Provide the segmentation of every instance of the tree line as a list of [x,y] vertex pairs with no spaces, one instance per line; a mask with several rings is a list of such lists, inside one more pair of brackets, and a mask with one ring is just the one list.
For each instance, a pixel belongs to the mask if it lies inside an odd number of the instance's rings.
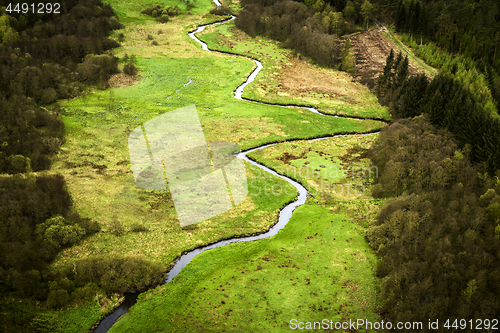
[[[368,153],[374,165],[378,165],[379,177],[372,191],[373,196],[390,198],[380,212],[375,223],[366,230],[366,238],[380,258],[376,272],[377,276],[381,278],[380,309],[382,317],[393,322],[416,321],[424,322],[424,332],[427,321],[439,319],[440,331],[447,332],[443,325],[449,318],[451,324],[458,319],[472,320],[497,318],[500,311],[498,296],[500,292],[500,260],[498,256],[500,249],[500,179],[489,176],[484,165],[470,162],[471,150],[469,144],[462,148],[450,131],[433,126],[428,115],[421,115],[410,119],[401,119],[382,130],[378,139]],[[476,331],[469,326],[464,331],[469,332]]]
[[[58,99],[75,97],[88,87],[93,86],[104,89],[111,74],[118,72],[116,59],[111,50],[120,44],[108,38],[110,31],[122,27],[111,7],[100,0],[66,0],[61,3],[61,14],[6,13],[5,7],[0,7],[0,174],[0,277],[0,330],[8,332],[32,331],[53,331],[54,321],[33,320],[39,309],[60,309],[72,304],[86,304],[97,295],[145,290],[146,286],[162,283],[166,266],[140,257],[125,257],[121,256],[91,257],[74,261],[56,271],[49,266],[60,250],[72,246],[100,229],[99,223],[72,212],[72,200],[62,175],[35,176],[33,172],[50,169],[50,156],[58,150],[64,139],[64,127],[60,118],[61,108],[57,103]],[[133,58],[123,70],[134,75],[136,69]],[[144,227],[135,226],[134,232],[146,231]],[[25,304],[37,304],[31,308]]]
[[1,111],[0,116],[0,172],[14,173],[47,169],[50,164],[49,157],[62,141],[63,126],[57,115],[59,108],[52,106],[48,109],[40,106],[52,104],[59,99],[76,97],[88,84],[96,84],[101,88],[106,88],[109,76],[117,71],[117,59],[108,51],[118,46],[117,42],[106,37],[110,31],[122,27],[110,6],[104,4],[99,0],[87,0],[83,1],[64,1],[61,15],[5,12],[5,7],[0,7],[0,96]]
[[[496,0],[473,0],[431,1],[427,0],[421,1],[405,1],[375,0],[378,9],[377,16],[389,23],[393,23],[397,31],[402,33],[406,43],[416,50],[418,56],[423,58],[426,62],[451,74],[455,71],[462,71],[461,65],[467,69],[475,71],[474,75],[481,77],[474,84],[482,86],[476,92],[484,90],[483,86],[488,87],[497,107],[500,102],[500,8]],[[461,55],[461,57],[455,57],[451,55]]]
[[386,65],[378,80],[377,91],[380,102],[387,106],[390,113],[395,119],[416,117],[421,114],[427,114],[432,124],[440,128],[446,128],[454,135],[462,147],[469,146],[471,150],[470,158],[473,163],[485,163],[490,175],[494,175],[500,168],[500,118],[497,113],[493,112],[483,105],[463,83],[448,74],[442,73],[433,78],[430,82],[424,75],[409,76],[407,58],[400,53],[397,57],[392,51],[386,60]]
[[362,1],[349,1],[345,4],[340,1],[333,1],[329,3],[322,0],[300,2],[288,0],[243,0],[242,4],[243,8],[239,13],[235,23],[237,27],[251,36],[261,35],[281,42],[283,47],[290,48],[296,52],[307,56],[320,65],[327,67],[332,67],[342,62],[350,64],[353,59],[344,60],[346,56],[352,56],[348,51],[341,51],[347,47],[341,43],[337,37],[360,30],[355,24],[362,19],[366,24],[374,11],[373,5],[367,0]]

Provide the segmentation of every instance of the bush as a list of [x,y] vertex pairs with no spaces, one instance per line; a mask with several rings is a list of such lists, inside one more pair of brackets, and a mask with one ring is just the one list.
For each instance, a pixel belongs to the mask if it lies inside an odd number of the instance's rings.
[[28,159],[21,155],[12,155],[9,157],[10,167],[12,172],[15,173],[25,173],[28,168]]
[[51,88],[44,89],[40,100],[42,104],[50,104],[56,101],[58,97],[57,93],[55,89],[51,87]]
[[232,14],[231,10],[227,7],[223,5],[214,8],[210,10],[210,13],[216,15],[224,16]]
[[122,33],[121,32],[118,36],[118,40],[119,42],[123,42],[125,38],[124,34]]
[[48,219],[43,224],[37,225],[36,229],[36,233],[37,237],[46,241],[58,247],[70,246],[75,243],[82,238],[85,234],[85,230],[77,225],[68,225],[66,220],[62,216],[58,215]]
[[68,293],[66,290],[62,289],[58,289],[50,292],[48,296],[47,301],[46,303],[49,308],[60,308],[64,306],[68,303],[70,298]]
[[94,283],[88,283],[84,285],[86,286],[80,287],[75,289],[71,295],[71,298],[74,300],[84,302],[94,297],[99,290],[99,287]]
[[124,66],[123,71],[125,74],[133,76],[137,74],[138,72],[138,70],[133,61],[130,61],[129,63]]
[[170,19],[168,15],[165,14],[161,15],[162,16],[156,18],[156,21],[161,23],[165,23],[169,21],[170,21]]
[[111,293],[137,292],[145,290],[151,286],[162,283],[165,276],[166,266],[160,263],[152,262],[140,257],[128,257],[116,256],[114,257],[100,257],[86,258],[75,262],[76,268],[78,273],[75,276],[75,282],[80,284],[95,283],[104,289],[108,294]]
[[137,222],[134,222],[131,227],[131,231],[134,232],[146,232],[150,230],[143,225]]
[[189,0],[187,0],[186,5],[186,10],[189,11],[194,8],[195,8],[195,6],[194,2],[193,2]]
[[114,235],[115,233],[115,236],[119,236],[123,234],[125,231],[125,230],[122,223],[119,221],[118,220],[116,216],[114,216],[112,221],[111,224],[111,230]]
[[159,44],[157,41],[153,40],[151,44],[154,46],[160,45]]
[[113,56],[105,54],[103,55],[94,55],[92,54],[87,56],[82,64],[78,65],[78,72],[83,80],[93,82],[103,81],[107,81],[111,75],[118,72],[116,58]]

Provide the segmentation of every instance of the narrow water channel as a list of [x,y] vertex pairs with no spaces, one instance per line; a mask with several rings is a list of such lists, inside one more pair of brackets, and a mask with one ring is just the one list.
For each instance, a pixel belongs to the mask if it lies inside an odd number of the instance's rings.
[[[284,207],[279,213],[278,222],[266,232],[258,235],[246,237],[234,238],[224,240],[199,248],[193,250],[182,255],[176,262],[173,268],[168,272],[165,284],[169,283],[195,256],[205,251],[233,243],[246,242],[270,237],[277,234],[280,230],[284,228],[291,218],[294,210],[306,202],[308,192],[301,184],[288,177],[279,174],[266,166],[252,160],[247,157],[248,153],[275,145],[276,143],[264,145],[240,152],[237,156],[245,161],[254,165],[265,171],[286,181],[296,188],[298,192],[298,198]],[[110,329],[119,317],[128,311],[136,302],[138,294],[126,294],[124,302],[113,312],[102,320],[94,331],[96,333],[105,333]],[[242,95],[245,87],[254,80],[263,67],[262,63],[256,59],[252,59],[257,66],[244,83],[235,89],[234,96],[237,99],[249,102],[265,104],[283,107],[291,107],[283,105],[265,103],[244,99]],[[199,26],[195,31],[188,33],[190,37],[200,44],[202,49],[211,52],[220,52],[215,50],[210,50],[206,44],[196,37],[196,33],[203,31],[206,26],[215,25],[227,22],[236,18],[232,15],[228,19],[213,23]],[[305,109],[320,115],[334,117],[339,116],[325,114],[314,108],[302,106],[293,106],[293,107]],[[321,138],[310,139],[311,141],[324,139],[345,135],[340,134]],[[213,0],[216,5],[221,6],[217,0]],[[188,83],[191,83],[191,78]]]

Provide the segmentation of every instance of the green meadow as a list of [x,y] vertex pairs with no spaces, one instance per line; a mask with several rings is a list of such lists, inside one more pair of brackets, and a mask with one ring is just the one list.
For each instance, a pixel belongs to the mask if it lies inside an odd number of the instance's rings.
[[[369,221],[374,219],[381,201],[372,199],[368,191],[350,196],[330,193],[326,203],[311,197],[306,204],[297,208],[287,226],[276,235],[267,239],[230,245],[205,252],[197,256],[170,283],[141,294],[137,304],[112,327],[111,332],[157,331],[162,332],[218,332],[222,331],[241,332],[284,332],[290,330],[292,318],[302,322],[320,322],[324,319],[335,322],[341,322],[363,318],[373,322],[379,319],[376,313],[376,279],[374,275],[375,257],[364,238],[364,233]],[[349,181],[353,183],[369,183],[370,179],[364,179],[358,171],[369,167],[367,160],[350,148],[354,145],[362,149],[368,147],[374,136],[361,137],[341,137],[318,141],[283,143],[254,152],[251,156],[262,162],[291,176],[303,165],[322,165],[332,161],[346,161],[344,176],[333,176],[329,181],[345,184]],[[264,189],[270,196],[292,191],[292,187],[270,186]],[[293,164],[286,163],[277,157],[289,153],[307,152],[301,157],[293,160]],[[312,174],[301,179],[303,184],[311,184],[319,180]],[[358,167],[354,177],[349,172],[347,162]],[[320,158],[316,150],[323,152]]]
[[279,104],[295,104],[312,106],[327,114],[334,114],[367,118],[391,119],[385,108],[378,103],[376,96],[372,94],[366,86],[354,81],[351,76],[347,73],[317,66],[306,60],[301,60],[288,49],[279,48],[276,42],[260,36],[252,38],[237,29],[232,21],[227,23],[205,28],[199,37],[212,49],[249,56],[257,59],[262,62],[264,68],[254,82],[245,89],[243,96],[245,98]]
[[[66,127],[65,143],[55,157],[51,173],[63,173],[74,202],[74,208],[80,215],[97,221],[103,230],[60,252],[53,266],[56,271],[81,258],[121,255],[142,257],[170,266],[182,252],[226,238],[263,232],[276,222],[279,210],[297,196],[295,191],[270,194],[256,189],[285,187],[288,183],[246,163],[247,180],[252,186],[246,199],[234,208],[210,219],[184,228],[180,227],[169,191],[144,190],[135,185],[128,153],[128,135],[137,127],[161,114],[192,104],[196,106],[207,141],[235,142],[244,150],[267,143],[377,130],[385,124],[377,121],[324,117],[302,109],[279,107],[241,101],[233,99],[233,92],[253,70],[254,62],[248,59],[203,51],[187,34],[194,26],[220,19],[208,13],[213,4],[208,0],[197,0],[195,8],[174,18],[166,24],[160,24],[139,11],[157,3],[153,1],[109,1],[125,27],[113,33],[115,38],[122,32],[126,38],[115,51],[123,65],[123,57],[135,55],[141,81],[136,85],[111,88],[104,91],[90,89],[84,96],[64,102],[62,118]],[[343,204],[333,204],[332,198],[320,196],[297,209],[289,226],[273,238],[251,243],[233,245],[207,252],[193,260],[171,284],[157,288],[141,296],[141,301],[113,330],[117,332],[133,329],[132,323],[146,323],[146,316],[137,322],[134,314],[147,313],[147,318],[167,331],[192,325],[194,330],[206,324],[209,330],[218,331],[217,327],[247,324],[262,327],[283,326],[289,316],[312,316],[326,311],[334,319],[361,313],[374,319],[375,289],[372,267],[374,258],[364,240],[364,224],[358,222],[369,217],[356,215],[360,206],[375,211],[377,203],[364,198],[342,198]],[[63,332],[83,332],[107,313],[119,302],[119,295],[96,295],[96,297],[62,311],[41,311],[42,317],[54,322]],[[290,54],[267,41],[269,48],[255,55],[265,65],[265,71],[246,89],[261,85],[269,70],[276,71],[279,66],[275,59],[280,53],[283,61],[290,58]],[[256,153],[254,158],[274,167],[277,160],[272,155],[276,148],[281,155],[286,151],[298,154],[288,142]],[[357,107],[368,116],[387,118],[385,109],[369,107],[371,102]],[[257,319],[232,301],[261,311]],[[316,141],[316,150],[328,149],[329,140]],[[362,139],[350,138],[344,146],[367,143]],[[306,156],[314,168],[321,168],[312,153]],[[293,96],[285,99],[298,105],[307,100]],[[235,296],[215,290],[227,284]],[[327,151],[333,159],[346,153],[332,149]],[[307,141],[296,141],[297,147],[313,147]],[[198,322],[186,321],[188,314],[199,316]],[[311,189],[313,179],[298,179]],[[183,9],[183,3],[171,1],[164,5],[178,5]],[[330,180],[332,184],[344,182],[343,177]],[[282,305],[289,297],[290,303],[285,312]],[[341,112],[325,107],[322,111]],[[284,277],[290,285],[283,286]],[[216,318],[218,323],[207,324]],[[231,324],[223,325],[231,317]]]

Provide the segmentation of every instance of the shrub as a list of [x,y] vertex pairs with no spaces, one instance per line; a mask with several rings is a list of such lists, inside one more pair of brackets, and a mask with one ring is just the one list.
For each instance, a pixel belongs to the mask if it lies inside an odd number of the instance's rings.
[[123,71],[125,74],[130,75],[132,76],[137,74],[138,73],[138,69],[137,68],[134,64],[133,62],[130,62],[124,66]]
[[69,246],[75,243],[82,238],[85,234],[85,230],[77,225],[68,225],[66,220],[62,216],[58,215],[48,219],[43,223],[36,226],[36,236],[58,247]]
[[118,40],[119,42],[123,42],[125,38],[124,34],[122,33],[121,32],[118,36]]
[[119,221],[118,220],[116,216],[114,216],[111,225],[111,230],[115,236],[119,236],[123,234],[125,231],[122,223]]
[[57,99],[58,98],[57,93],[55,89],[51,87],[44,90],[43,91],[41,98],[41,103],[44,104],[49,104],[55,102]]
[[161,16],[156,18],[156,21],[161,23],[165,23],[169,21],[170,19],[168,15],[164,14],[162,15]]
[[134,232],[145,232],[150,230],[143,225],[137,222],[134,222],[131,227],[131,231]]
[[189,0],[187,0],[186,5],[186,10],[189,11],[194,8],[195,8],[195,6],[194,2],[193,2]]
[[68,303],[70,298],[68,293],[66,290],[62,289],[58,289],[50,292],[48,296],[47,301],[46,303],[49,308],[59,308],[64,306]]
[[104,289],[108,294],[113,293],[136,292],[144,290],[151,286],[161,283],[165,276],[166,265],[150,261],[141,257],[131,257],[115,256],[113,257],[95,257],[82,259],[74,263],[78,272],[75,276],[75,282],[80,284],[95,283]]
[[109,19],[110,25],[112,30],[120,29],[124,27],[123,26],[116,17],[112,17]]
[[153,40],[151,44],[154,46],[160,45],[159,44],[157,41]]

